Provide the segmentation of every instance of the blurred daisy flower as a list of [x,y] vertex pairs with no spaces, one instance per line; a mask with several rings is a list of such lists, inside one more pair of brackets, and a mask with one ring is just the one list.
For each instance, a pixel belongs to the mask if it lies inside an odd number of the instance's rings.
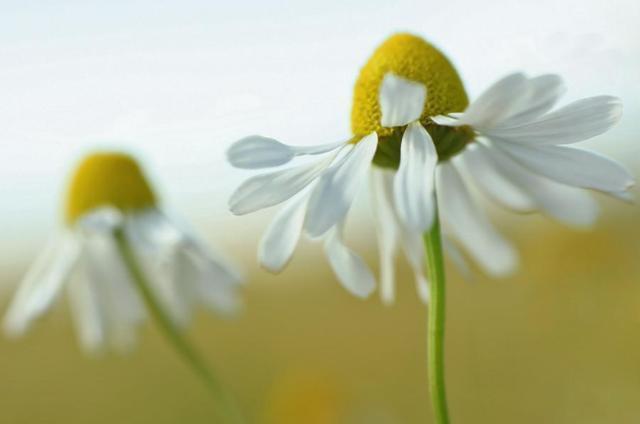
[[[65,226],[35,262],[20,285],[4,319],[4,329],[10,336],[22,335],[36,318],[46,312],[62,292],[66,291],[81,344],[88,352],[98,352],[108,349],[124,352],[134,347],[138,326],[146,319],[145,296],[158,299],[159,307],[166,312],[171,326],[184,327],[189,321],[197,304],[224,313],[231,313],[240,306],[237,293],[241,279],[230,263],[213,253],[196,237],[163,211],[153,190],[134,159],[123,153],[98,153],[89,156],[81,162],[70,183],[65,212]],[[149,284],[140,292],[133,270],[122,253],[120,239],[124,239]]]
[[[498,233],[470,195],[467,186],[470,181],[500,203],[517,211],[539,210],[564,223],[579,227],[591,225],[597,216],[597,206],[585,189],[593,189],[625,199],[634,180],[621,165],[596,153],[565,146],[603,134],[621,118],[621,101],[609,96],[592,97],[552,110],[565,88],[559,76],[547,75],[531,78],[518,73],[501,79],[470,105],[459,75],[446,57],[423,39],[409,34],[394,35],[381,45],[362,69],[355,86],[351,123],[354,136],[341,142],[314,146],[290,146],[263,136],[251,136],[234,143],[228,151],[228,161],[237,168],[258,169],[283,166],[304,155],[319,159],[256,176],[243,183],[230,198],[230,210],[238,216],[283,203],[259,244],[259,262],[267,269],[277,273],[289,262],[301,233],[323,239],[325,253],[340,282],[351,292],[364,298],[376,287],[373,274],[361,258],[344,244],[344,223],[354,198],[369,177],[371,181],[380,250],[381,294],[385,301],[393,301],[395,255],[401,247],[415,271],[418,292],[427,301],[429,292],[423,268],[424,250],[422,235],[430,229],[439,215],[445,232],[443,244],[448,256],[461,267],[466,267],[460,246],[484,271],[493,276],[505,276],[516,270],[518,259],[515,248]],[[436,210],[436,192],[440,208]]]
[[331,374],[324,370],[312,369],[295,369],[291,368],[276,376],[272,385],[267,392],[263,422],[267,424],[320,424],[344,422],[348,401],[344,388],[344,382],[339,381]]
[[373,399],[367,393],[364,397],[350,389],[349,378],[343,374],[336,375],[328,370],[315,366],[311,369],[295,367],[291,367],[276,375],[271,386],[267,392],[262,423],[267,424],[383,424],[403,422],[393,412],[387,402],[380,402]]

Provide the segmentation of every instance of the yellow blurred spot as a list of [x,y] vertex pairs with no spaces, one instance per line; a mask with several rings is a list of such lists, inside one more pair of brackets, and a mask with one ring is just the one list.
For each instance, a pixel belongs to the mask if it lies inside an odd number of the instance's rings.
[[277,380],[268,397],[266,409],[265,424],[334,424],[343,422],[341,418],[343,414],[343,398],[338,384],[325,374],[312,372],[295,372],[284,375]]
[[71,180],[68,192],[65,214],[66,223],[72,224],[83,215],[101,207],[114,207],[124,212],[142,209],[156,205],[156,197],[136,161],[129,154],[109,152],[92,154],[84,159],[77,168]]
[[379,136],[389,136],[393,130],[380,127],[381,114],[378,97],[381,82],[385,74],[390,72],[407,79],[425,84],[427,88],[427,100],[421,119],[422,123],[426,126],[429,117],[441,114],[464,111],[469,102],[460,77],[450,62],[440,51],[420,37],[409,34],[396,34],[387,39],[375,52],[361,71],[355,86],[351,121],[352,131],[357,136],[363,136],[376,131]]

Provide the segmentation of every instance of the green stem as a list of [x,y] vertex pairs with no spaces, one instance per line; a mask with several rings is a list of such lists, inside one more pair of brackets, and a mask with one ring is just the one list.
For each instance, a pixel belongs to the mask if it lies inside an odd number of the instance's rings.
[[429,386],[433,408],[437,424],[446,424],[450,423],[447,405],[445,385],[444,343],[445,337],[445,304],[446,300],[445,291],[445,275],[442,244],[439,220],[436,216],[433,226],[429,232],[424,235],[424,239],[426,250],[427,267],[430,284],[430,295],[428,329],[428,362]]
[[122,230],[116,230],[115,237],[119,251],[131,275],[133,281],[156,322],[166,337],[173,346],[179,355],[201,379],[207,387],[220,408],[218,412],[223,422],[239,424],[245,422],[232,396],[227,392],[203,359],[196,350],[182,334],[165,311],[154,293],[150,288],[145,276],[137,261],[136,256]]

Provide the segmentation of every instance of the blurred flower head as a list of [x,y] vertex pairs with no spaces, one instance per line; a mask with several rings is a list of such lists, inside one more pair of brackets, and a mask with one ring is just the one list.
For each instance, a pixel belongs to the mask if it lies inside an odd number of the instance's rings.
[[295,424],[299,423],[316,424],[338,423],[345,422],[344,416],[347,403],[347,395],[341,382],[335,380],[331,374],[316,370],[301,369],[297,370],[290,370],[278,375],[268,393],[264,421],[269,424]]
[[[592,152],[561,146],[598,136],[612,127],[621,118],[621,101],[609,96],[590,97],[551,112],[565,88],[560,78],[552,74],[531,78],[516,73],[499,81],[470,105],[460,78],[448,59],[432,45],[414,35],[400,34],[389,38],[379,47],[361,71],[355,87],[351,120],[354,136],[339,143],[300,147],[289,146],[265,137],[251,136],[237,142],[227,151],[230,163],[238,168],[255,169],[282,166],[301,156],[320,156],[320,160],[249,178],[230,198],[231,212],[241,215],[281,203],[285,204],[263,236],[259,249],[259,261],[267,270],[280,271],[291,257],[302,231],[313,239],[323,238],[326,256],[341,283],[355,295],[366,297],[375,287],[374,276],[362,259],[345,245],[343,231],[348,210],[365,180],[371,176],[379,245],[383,300],[390,302],[394,297],[394,263],[397,250],[402,247],[415,273],[418,292],[426,302],[430,291],[424,276],[422,234],[430,229],[438,212],[443,223],[447,254],[466,272],[466,263],[458,245],[491,276],[505,276],[517,269],[518,256],[514,248],[494,228],[468,192],[467,183],[472,182],[507,206],[520,211],[540,210],[561,221],[576,226],[588,226],[597,218],[597,205],[583,189],[595,189],[625,199],[634,179],[619,164]],[[436,191],[440,207],[436,211]]]
[[121,231],[132,247],[154,291],[177,325],[186,326],[198,304],[223,313],[233,313],[239,306],[237,291],[241,278],[228,262],[210,251],[193,235],[163,211],[153,190],[136,161],[131,156],[121,153],[96,153],[85,158],[74,173],[69,188],[65,211],[65,225],[44,250],[22,281],[5,317],[4,328],[9,335],[16,336],[23,334],[35,319],[46,312],[63,291],[67,292],[73,317],[82,346],[89,352],[98,352],[108,348],[125,352],[135,345],[137,327],[147,318],[144,305],[116,243],[116,233]]

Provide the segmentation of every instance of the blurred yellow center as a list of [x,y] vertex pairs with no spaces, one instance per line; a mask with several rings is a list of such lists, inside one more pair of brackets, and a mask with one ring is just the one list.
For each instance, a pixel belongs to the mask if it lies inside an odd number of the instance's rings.
[[124,212],[139,210],[156,205],[156,197],[137,163],[131,156],[121,153],[98,153],[89,156],[81,162],[71,180],[66,204],[65,217],[68,224],[72,224],[82,216],[100,207],[112,207]]
[[427,99],[420,121],[426,126],[429,122],[429,117],[454,112],[462,112],[468,106],[468,99],[460,77],[450,62],[440,51],[420,37],[409,34],[396,34],[387,39],[373,54],[361,71],[355,86],[351,120],[352,132],[357,136],[363,136],[376,131],[379,136],[391,135],[393,129],[380,127],[381,113],[378,96],[383,77],[388,73],[393,73],[401,77],[424,84],[427,88]]

